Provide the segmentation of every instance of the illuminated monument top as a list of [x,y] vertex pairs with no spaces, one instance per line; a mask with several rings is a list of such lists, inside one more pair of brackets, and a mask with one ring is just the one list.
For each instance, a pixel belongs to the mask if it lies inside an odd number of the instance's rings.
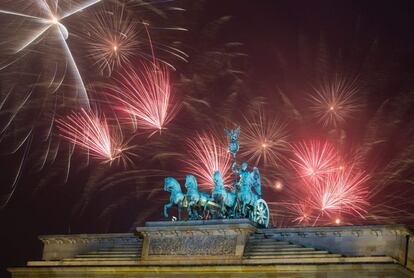
[[[164,215],[168,218],[168,209],[174,206],[178,206],[178,221],[147,222],[144,227],[137,227],[135,233],[114,234],[52,235],[39,237],[43,244],[42,260],[29,261],[25,267],[9,267],[12,277],[27,278],[52,277],[264,277],[414,277],[414,246],[413,231],[402,225],[269,228],[269,211],[266,203],[262,198],[259,170],[255,167],[250,173],[247,163],[238,164],[236,158],[239,147],[237,139],[240,132],[240,128],[226,131],[230,139],[228,147],[233,159],[233,173],[237,174],[238,178],[232,191],[225,189],[220,172],[213,173],[214,189],[211,195],[198,191],[196,178],[191,175],[186,176],[185,186],[188,191],[184,194],[178,181],[171,177],[165,179],[164,190],[170,192],[170,202],[164,206]],[[187,209],[188,221],[181,221],[181,209]]]

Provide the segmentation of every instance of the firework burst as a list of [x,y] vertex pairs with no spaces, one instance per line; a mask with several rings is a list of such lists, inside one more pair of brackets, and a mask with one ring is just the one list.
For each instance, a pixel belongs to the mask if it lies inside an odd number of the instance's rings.
[[112,87],[110,97],[115,100],[114,109],[125,113],[132,120],[133,124],[147,130],[160,131],[171,121],[178,110],[178,106],[175,102],[171,89],[169,72],[166,66],[153,64],[143,64],[141,75],[131,67],[127,67],[125,74],[120,76],[117,80],[119,85]]
[[295,222],[299,224],[303,224],[305,225],[311,223],[314,214],[314,210],[309,201],[305,200],[306,201],[300,201],[296,203],[291,203],[286,205],[286,207],[291,215],[292,215],[292,222]]
[[[366,184],[369,179],[367,175],[362,171],[358,170],[354,164],[348,164],[344,163],[332,145],[318,141],[312,141],[307,143],[301,143],[293,146],[293,159],[291,159],[291,165],[300,178],[299,181],[300,186],[296,186],[287,191],[287,195],[290,200],[287,205],[291,215],[291,221],[300,224],[310,223],[311,219],[314,225],[323,223],[333,224],[337,224],[341,223],[340,214],[346,214],[353,217],[364,219],[368,213],[370,192]],[[293,201],[298,199],[301,201]]]
[[334,147],[326,142],[323,143],[319,141],[312,141],[308,142],[303,142],[293,146],[293,157],[290,162],[299,176],[314,183],[318,183],[321,182],[331,173],[343,167],[339,165],[339,157]]
[[243,147],[241,150],[241,154],[253,161],[256,165],[262,161],[266,164],[276,165],[280,160],[280,155],[288,150],[289,145],[287,140],[288,140],[286,125],[276,120],[269,120],[260,109],[258,114],[251,118],[252,119],[245,118],[245,125],[240,140]]
[[337,78],[333,81],[324,83],[318,88],[314,88],[315,93],[310,95],[311,104],[310,108],[313,112],[316,119],[325,126],[337,126],[342,123],[344,123],[346,119],[352,117],[354,113],[360,110],[361,106],[357,97],[359,90],[356,80],[349,81],[346,79]]
[[318,205],[320,210],[328,215],[332,213],[346,213],[352,215],[357,215],[363,218],[367,211],[366,209],[369,204],[367,200],[369,195],[369,192],[365,184],[368,180],[368,176],[362,172],[355,170],[352,166],[342,171],[338,171],[329,175],[324,185],[320,187],[317,187],[311,192],[315,201]]
[[60,135],[72,143],[84,149],[94,157],[99,159],[103,159],[107,161],[112,161],[120,156],[123,150],[120,136],[116,136],[110,129],[106,119],[104,116],[100,117],[95,113],[85,111],[83,108],[80,113],[73,113],[65,118],[56,120],[57,126],[60,131]]
[[86,35],[88,56],[92,58],[99,69],[104,73],[110,75],[114,68],[121,66],[125,63],[129,63],[131,58],[138,53],[140,53],[140,42],[139,33],[143,30],[142,23],[134,21],[125,9],[125,4],[114,4],[110,5],[105,3],[99,11],[95,13],[92,19],[87,25],[84,33]]
[[211,134],[204,133],[199,135],[198,133],[196,137],[187,140],[187,145],[189,149],[190,159],[186,160],[187,166],[185,170],[196,175],[200,180],[199,184],[206,188],[214,188],[213,173],[219,170],[222,175],[224,184],[228,186],[231,179],[230,171],[231,165],[231,157],[228,153],[225,143],[221,141]]

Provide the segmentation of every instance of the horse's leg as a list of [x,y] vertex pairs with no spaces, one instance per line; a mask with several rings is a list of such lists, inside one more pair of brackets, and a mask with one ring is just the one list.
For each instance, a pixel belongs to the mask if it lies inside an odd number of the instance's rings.
[[238,218],[238,214],[237,210],[239,209],[239,201],[237,196],[236,196],[234,205],[233,206],[233,216],[236,218]]
[[234,218],[234,213],[233,215],[234,210],[234,206],[235,204],[234,200],[233,200],[231,195],[229,195],[229,201],[227,205],[228,209],[228,217],[230,218]]
[[209,213],[210,219],[216,219],[216,213],[214,209],[215,208],[209,208]]
[[192,217],[194,220],[198,220],[199,218],[199,212],[198,205],[195,209],[194,206],[197,205],[198,201],[194,201],[191,208],[192,213]]
[[203,218],[201,219],[206,220],[211,219],[211,211],[206,209],[205,210],[203,214]]
[[222,218],[225,218],[225,207],[224,200],[221,205],[221,214]]
[[208,201],[206,201],[203,207],[203,218],[206,218],[207,210]]
[[200,205],[200,198],[199,198],[194,201],[194,205],[196,205],[196,207],[197,208],[193,209],[194,218],[195,220],[199,220],[199,216],[200,208],[199,203]]
[[177,206],[178,212],[178,221],[181,221],[181,205],[179,205]]
[[191,219],[193,218],[193,212],[192,207],[194,203],[193,201],[190,201],[188,204],[187,210],[188,214],[188,218]]
[[246,215],[246,205],[248,205],[244,202],[242,206],[242,216],[245,217]]
[[167,210],[173,206],[173,204],[171,203],[167,203],[169,204],[165,204],[164,207],[164,217],[167,218],[168,218],[168,214]]
[[232,212],[233,214],[234,219],[236,216],[236,208],[237,204],[235,200],[235,204],[234,202]]
[[227,196],[226,192],[224,191],[222,195],[222,212],[223,218],[226,218],[227,216],[227,210],[226,206]]

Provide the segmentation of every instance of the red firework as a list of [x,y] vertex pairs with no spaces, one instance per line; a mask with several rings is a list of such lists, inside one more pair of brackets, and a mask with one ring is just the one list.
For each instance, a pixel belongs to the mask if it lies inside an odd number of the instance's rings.
[[187,140],[187,144],[191,158],[185,161],[189,165],[185,170],[196,175],[200,180],[199,184],[207,188],[214,188],[213,177],[213,173],[216,171],[220,171],[225,185],[228,186],[231,179],[230,173],[231,163],[231,157],[228,153],[225,143],[219,140],[211,134],[204,133],[199,135],[198,133],[196,137]]
[[113,86],[110,96],[117,103],[113,108],[126,113],[132,121],[134,125],[149,130],[161,131],[172,119],[178,110],[178,105],[174,101],[171,89],[169,72],[165,65],[151,64],[143,64],[139,73],[130,66],[126,67],[125,72],[117,80],[117,86]]
[[294,158],[290,160],[292,165],[296,171],[301,177],[306,179],[313,183],[318,183],[322,181],[329,174],[339,169],[339,158],[337,153],[334,147],[326,142],[323,143],[319,141],[311,141],[308,143],[300,143],[293,146],[293,150]]
[[367,211],[366,209],[369,204],[367,200],[369,192],[365,184],[368,180],[368,176],[362,172],[354,169],[352,166],[344,170],[333,173],[328,176],[323,186],[315,188],[312,192],[313,198],[315,203],[323,213],[331,214],[332,213],[346,213],[352,215],[358,215],[363,218]]
[[306,225],[310,223],[314,217],[314,209],[309,201],[305,200],[306,201],[300,201],[296,203],[285,204],[288,211],[288,213],[292,215],[292,220],[290,221],[300,224]]
[[122,151],[121,143],[118,137],[113,134],[112,135],[105,116],[100,117],[96,114],[83,109],[78,113],[74,112],[63,119],[56,120],[60,135],[64,138],[86,150],[94,157],[111,161],[119,157]]

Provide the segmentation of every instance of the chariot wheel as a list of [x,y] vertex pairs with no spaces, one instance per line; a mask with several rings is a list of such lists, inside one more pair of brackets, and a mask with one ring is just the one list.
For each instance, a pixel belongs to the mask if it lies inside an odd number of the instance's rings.
[[270,216],[270,212],[267,204],[263,199],[259,199],[255,202],[253,214],[253,218],[254,222],[263,227],[267,228],[269,225]]

